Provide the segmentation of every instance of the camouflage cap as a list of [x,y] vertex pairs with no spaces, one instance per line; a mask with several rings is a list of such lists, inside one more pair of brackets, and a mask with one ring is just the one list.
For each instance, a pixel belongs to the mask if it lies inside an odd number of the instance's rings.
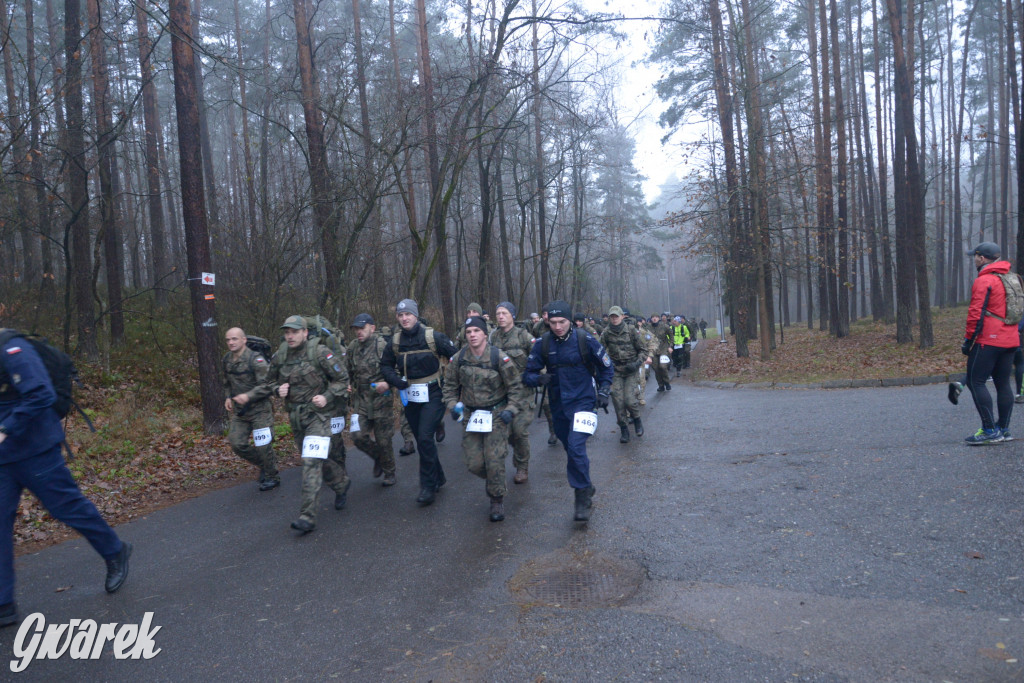
[[281,329],[304,329],[307,327],[305,319],[299,315],[293,315],[288,317],[281,327]]
[[623,316],[624,314],[623,309],[618,306],[613,306],[608,310],[608,315],[611,316],[615,315],[618,316]]
[[483,315],[483,309],[480,304],[475,302],[471,302],[467,307],[467,311],[475,313],[478,315]]

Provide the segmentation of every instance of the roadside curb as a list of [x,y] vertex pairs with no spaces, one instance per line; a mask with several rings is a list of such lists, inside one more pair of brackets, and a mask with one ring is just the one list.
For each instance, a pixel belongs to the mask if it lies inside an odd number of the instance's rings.
[[730,382],[723,382],[711,380],[702,380],[691,382],[695,386],[720,389],[831,389],[858,388],[893,387],[935,384],[940,384],[954,381],[963,383],[965,379],[965,373],[950,373],[950,374],[913,377],[902,377],[875,379],[838,379],[812,383],[768,382],[754,382],[750,383]]

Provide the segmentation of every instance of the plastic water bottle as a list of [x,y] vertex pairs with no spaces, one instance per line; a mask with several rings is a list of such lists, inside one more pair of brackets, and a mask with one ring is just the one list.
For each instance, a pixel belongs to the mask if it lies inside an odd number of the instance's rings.
[[455,404],[454,409],[455,412],[458,416],[457,422],[462,422],[464,418],[464,403],[460,401]]
[[[386,397],[391,395],[391,393],[390,388],[381,395]],[[372,389],[376,389],[377,385],[375,382],[370,385]],[[402,404],[405,405],[405,403]]]
[[[400,389],[399,392],[400,399],[403,407],[407,406],[409,402],[407,389]],[[403,381],[407,381],[405,377],[401,377]]]

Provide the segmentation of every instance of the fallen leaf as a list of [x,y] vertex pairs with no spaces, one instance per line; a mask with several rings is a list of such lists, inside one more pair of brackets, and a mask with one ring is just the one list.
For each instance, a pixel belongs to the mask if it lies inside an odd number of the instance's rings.
[[1000,661],[1005,661],[1011,658],[1009,654],[1002,650],[994,648],[982,648],[977,652],[981,655],[987,658]]
[[971,559],[985,559],[982,553],[975,551],[969,551],[964,553],[965,556]]
[[58,593],[63,592],[69,590],[74,586],[70,585],[67,585],[69,586],[58,587],[55,591],[55,593]]

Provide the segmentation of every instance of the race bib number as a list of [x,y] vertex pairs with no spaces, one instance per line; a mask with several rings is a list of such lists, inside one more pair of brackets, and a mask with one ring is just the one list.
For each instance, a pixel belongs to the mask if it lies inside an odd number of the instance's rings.
[[417,403],[427,403],[429,400],[429,386],[426,384],[411,384],[408,389],[408,398],[410,402]]
[[593,412],[583,411],[574,413],[573,427],[573,431],[592,435],[596,432],[598,418],[597,414]]
[[331,434],[339,434],[344,430],[345,426],[345,416],[340,416],[336,417],[331,417]]
[[683,348],[683,345],[681,344],[677,344],[672,348],[676,349],[680,349]]
[[303,441],[301,457],[306,458],[326,459],[328,457],[330,448],[330,437],[324,436],[305,436]]
[[269,427],[253,430],[252,435],[254,444],[257,448],[271,443],[272,437],[271,429]]
[[670,359],[668,355],[661,355],[659,360],[661,364],[668,364],[671,362]]
[[489,433],[492,431],[492,415],[491,411],[477,410],[472,413],[466,426],[466,432]]
[[359,432],[361,428],[359,421],[359,415],[354,413],[350,416],[350,433]]

